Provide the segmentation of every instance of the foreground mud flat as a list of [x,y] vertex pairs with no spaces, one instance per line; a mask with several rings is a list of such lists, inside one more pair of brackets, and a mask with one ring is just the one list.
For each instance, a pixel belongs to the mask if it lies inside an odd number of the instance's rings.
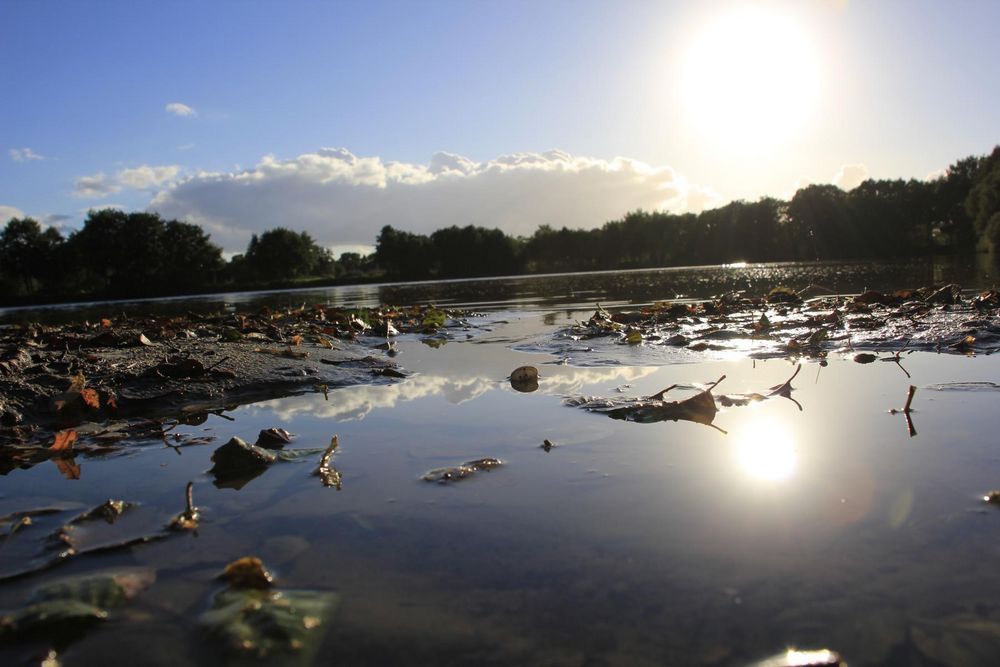
[[0,331],[0,472],[46,458],[58,431],[76,427],[76,435],[93,440],[94,447],[105,448],[126,437],[147,436],[158,432],[167,416],[194,423],[210,412],[251,402],[350,385],[392,382],[407,376],[393,361],[395,335],[415,332],[431,342],[447,340],[468,325],[459,314],[428,307],[341,310],[319,306],[295,309],[215,316],[120,318],[58,326],[42,325],[6,326]]

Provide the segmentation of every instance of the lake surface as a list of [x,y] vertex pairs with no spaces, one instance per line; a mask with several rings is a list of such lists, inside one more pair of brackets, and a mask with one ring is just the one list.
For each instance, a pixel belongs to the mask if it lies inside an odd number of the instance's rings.
[[[645,424],[615,420],[565,404],[575,397],[645,397],[673,384],[679,400],[725,375],[717,394],[762,392],[789,379],[797,365],[786,359],[685,357],[665,364],[654,345],[627,346],[567,358],[546,352],[544,341],[593,313],[596,301],[609,308],[744,289],[759,295],[778,283],[800,289],[812,284],[843,293],[957,281],[970,288],[988,287],[993,280],[982,266],[911,264],[774,265],[612,273],[214,297],[166,304],[128,304],[124,309],[216,309],[319,302],[366,305],[431,301],[481,310],[462,340],[432,348],[413,335],[399,337],[395,360],[412,375],[396,384],[345,388],[244,406],[174,430],[180,436],[213,436],[211,444],[174,448],[161,441],[137,442],[119,453],[77,459],[81,479],[67,480],[52,462],[9,473],[0,483],[0,513],[55,505],[83,510],[112,497],[138,502],[152,525],[161,525],[181,509],[188,480],[203,517],[198,532],[78,560],[46,573],[0,585],[0,608],[16,608],[32,588],[53,578],[124,566],[153,568],[157,581],[107,621],[60,651],[61,664],[217,664],[222,654],[198,622],[220,585],[215,576],[240,556],[257,555],[274,571],[279,587],[337,592],[340,605],[323,630],[315,664],[598,665],[743,665],[795,648],[837,650],[850,665],[993,665],[1000,654],[1000,510],[983,502],[983,495],[1000,486],[1000,454],[996,434],[1000,394],[1000,357],[912,353],[896,363],[853,364],[853,354],[831,354],[826,365],[806,362],[793,384],[795,402],[778,397],[743,407],[722,407],[712,427],[686,421]],[[335,433],[340,445],[332,461],[343,477],[341,488],[325,487],[312,472],[319,456],[275,465],[240,488],[219,488],[207,473],[213,449],[235,434],[251,442],[269,426],[296,433],[292,448],[325,447]],[[427,470],[495,456],[505,464],[449,485],[423,481]],[[118,304],[81,309],[7,312],[8,319],[120,313]],[[532,393],[514,391],[506,376],[523,364],[539,368],[539,388]],[[36,654],[42,642],[0,649],[0,663]],[[917,387],[910,420],[889,410],[902,408],[910,384]],[[13,538],[0,547],[0,565],[20,554]]]

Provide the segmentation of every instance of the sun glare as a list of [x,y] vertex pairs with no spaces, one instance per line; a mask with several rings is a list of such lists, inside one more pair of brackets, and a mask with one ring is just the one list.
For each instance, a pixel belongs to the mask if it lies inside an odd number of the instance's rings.
[[756,479],[777,481],[790,478],[795,471],[797,458],[794,442],[788,430],[778,421],[760,419],[749,424],[737,434],[736,458],[743,471]]
[[704,138],[728,150],[757,150],[771,148],[792,138],[808,119],[815,103],[818,89],[818,73],[812,45],[803,29],[790,17],[763,9],[744,9],[725,14],[710,22],[694,36],[683,57],[681,91],[690,122]]

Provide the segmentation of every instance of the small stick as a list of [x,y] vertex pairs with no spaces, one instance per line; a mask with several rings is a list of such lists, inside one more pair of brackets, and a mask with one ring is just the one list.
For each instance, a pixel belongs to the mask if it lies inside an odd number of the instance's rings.
[[197,517],[197,508],[194,507],[193,502],[193,481],[189,481],[186,487],[186,509],[184,514],[185,518],[192,520]]
[[908,414],[911,410],[911,404],[916,390],[916,386],[910,385],[906,402],[903,409],[904,414]]

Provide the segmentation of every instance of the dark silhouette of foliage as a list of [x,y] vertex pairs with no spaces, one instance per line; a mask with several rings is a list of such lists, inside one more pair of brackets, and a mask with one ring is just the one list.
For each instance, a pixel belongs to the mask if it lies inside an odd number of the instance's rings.
[[51,227],[43,231],[40,224],[32,218],[12,218],[0,233],[0,270],[17,283],[28,294],[51,281],[51,266],[55,259],[56,250],[63,241],[61,234],[55,229]]
[[293,279],[304,276],[319,275],[332,273],[333,260],[328,251],[317,245],[307,232],[295,232],[285,228],[279,227],[265,232],[258,237],[255,233],[251,238],[245,254],[242,258],[244,264],[242,269],[253,282],[266,282]]

